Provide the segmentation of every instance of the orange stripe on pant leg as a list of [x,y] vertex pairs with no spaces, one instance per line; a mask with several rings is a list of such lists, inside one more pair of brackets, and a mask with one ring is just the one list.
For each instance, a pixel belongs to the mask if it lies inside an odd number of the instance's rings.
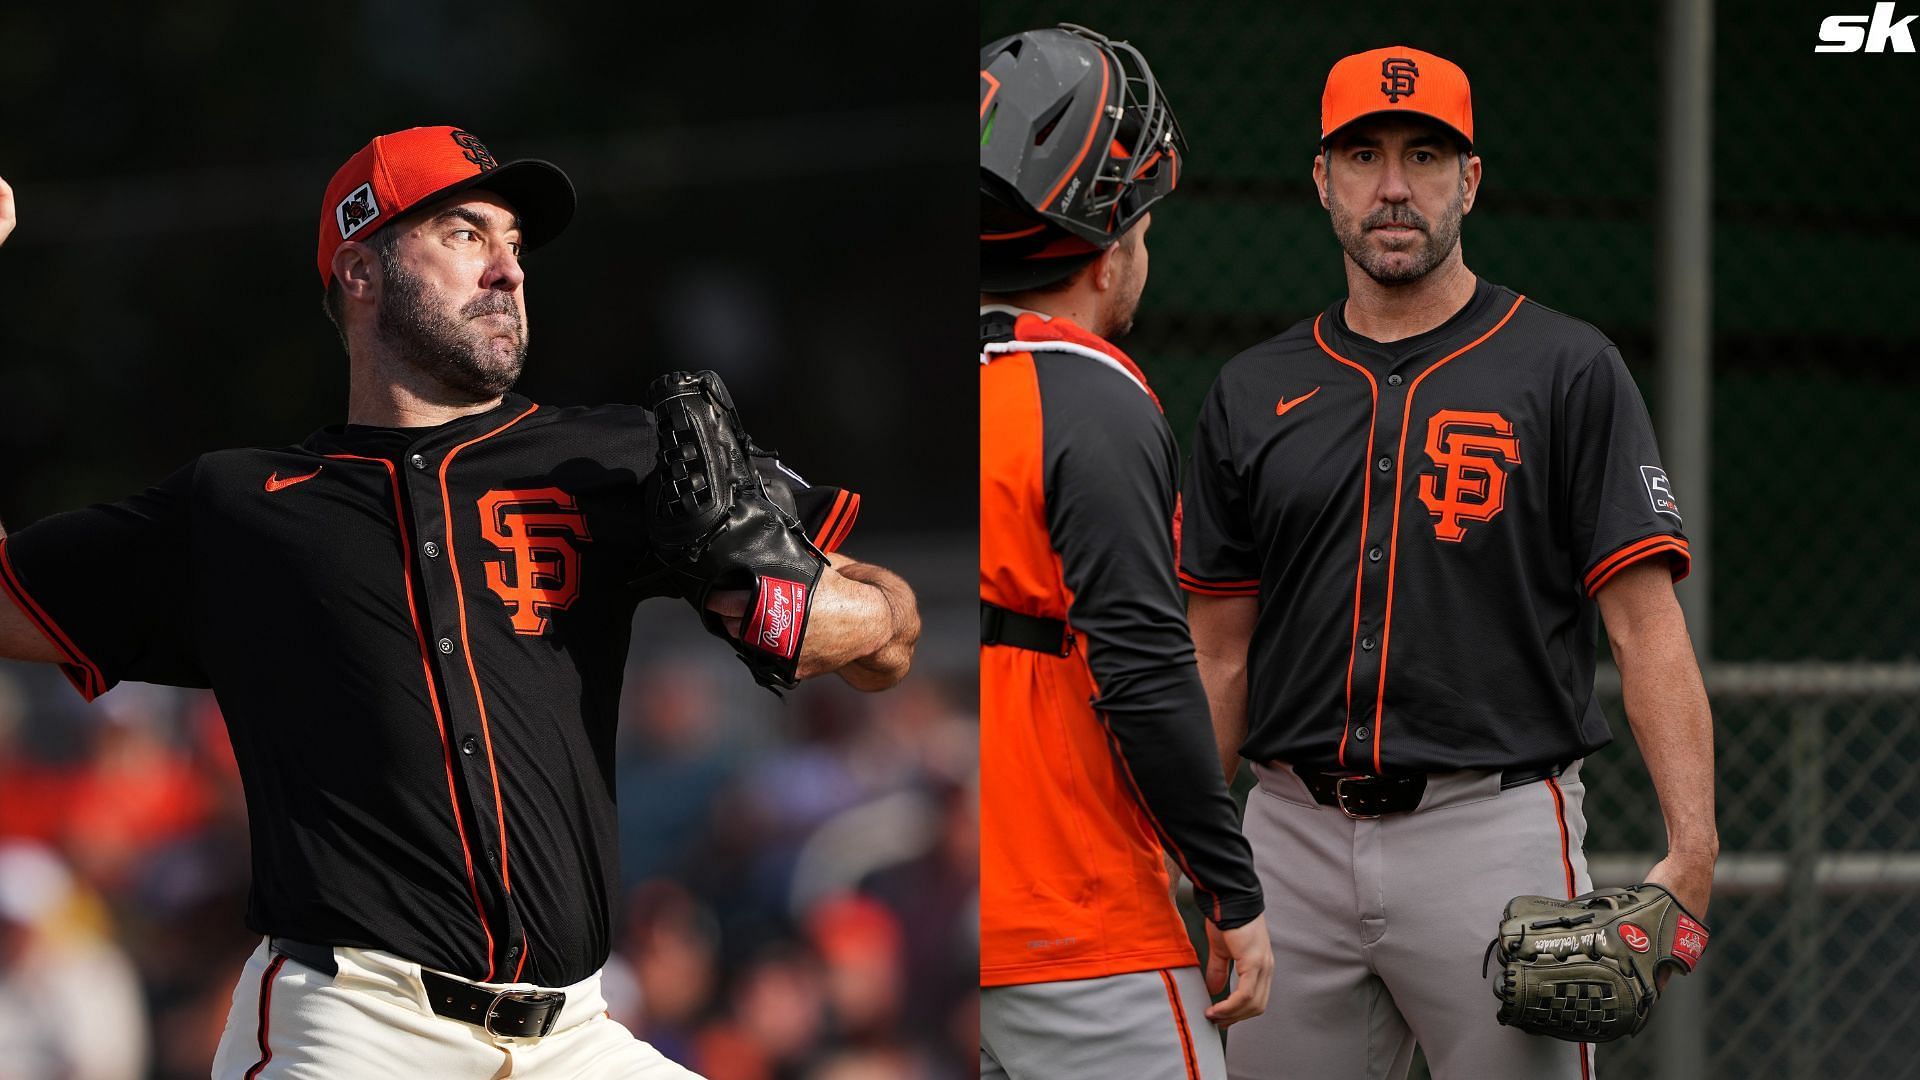
[[[1569,899],[1576,895],[1576,880],[1570,857],[1570,836],[1566,825],[1564,799],[1556,779],[1550,776],[1545,781],[1553,797],[1561,840],[1561,857],[1565,875],[1567,894]],[[1589,1044],[1576,1044],[1576,1051],[1579,1056],[1582,1080],[1590,1080],[1589,1061]]]
[[270,1045],[270,1010],[273,982],[287,959],[285,955],[278,955],[270,963],[263,975],[259,997],[257,1040],[262,1056],[244,1075],[244,1080],[256,1080],[273,1057]]
[[1201,1080],[1200,1074],[1190,1032],[1176,986],[1169,972],[1161,970],[1159,974],[1164,984],[1181,1042],[1184,1061],[1189,1080]]

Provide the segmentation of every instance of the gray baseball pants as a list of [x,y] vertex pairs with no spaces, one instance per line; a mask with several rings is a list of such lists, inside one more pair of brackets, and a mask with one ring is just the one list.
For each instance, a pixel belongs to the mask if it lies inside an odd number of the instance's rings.
[[1079,980],[984,988],[981,1003],[981,1080],[1223,1080],[1227,1076],[1218,1030],[1203,1015],[1210,1002],[1199,967],[1183,967]]
[[1275,960],[1273,990],[1265,1014],[1229,1028],[1226,1054],[1231,1080],[1398,1080],[1407,1074],[1416,1043],[1423,1049],[1435,1080],[1591,1080],[1593,1047],[1523,1033],[1496,1023],[1497,1002],[1480,969],[1506,903],[1515,895],[1569,896],[1592,889],[1584,855],[1583,787],[1577,762],[1561,777],[1501,790],[1499,773],[1469,772],[1432,775],[1417,810],[1361,821],[1317,803],[1291,768],[1254,765],[1257,787],[1249,793],[1244,822],[1265,894]]

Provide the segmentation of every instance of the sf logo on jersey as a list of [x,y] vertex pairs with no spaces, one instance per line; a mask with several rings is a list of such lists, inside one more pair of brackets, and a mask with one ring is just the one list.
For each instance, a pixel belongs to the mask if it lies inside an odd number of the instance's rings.
[[1466,522],[1488,522],[1503,509],[1508,474],[1503,465],[1520,465],[1520,447],[1511,422],[1496,413],[1441,409],[1429,420],[1426,453],[1439,469],[1439,475],[1421,475],[1418,496],[1434,516],[1437,539],[1458,543],[1464,539]]
[[487,586],[505,602],[515,633],[531,636],[543,635],[549,629],[551,612],[567,610],[580,595],[580,557],[574,542],[592,540],[574,497],[557,487],[526,490],[487,491],[478,501],[482,536],[511,558],[485,562]]

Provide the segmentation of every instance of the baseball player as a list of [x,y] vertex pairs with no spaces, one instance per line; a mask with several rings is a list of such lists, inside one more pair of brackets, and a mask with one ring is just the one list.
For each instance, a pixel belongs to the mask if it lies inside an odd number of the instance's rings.
[[[140,495],[37,522],[0,542],[0,655],[59,664],[89,700],[124,679],[214,688],[230,730],[251,820],[253,878],[246,923],[265,937],[242,973],[213,1068],[214,1077],[691,1077],[606,1016],[599,983],[618,884],[612,762],[618,700],[635,604],[666,591],[697,598],[712,619],[774,632],[768,680],[838,671],[854,685],[879,689],[903,676],[919,629],[911,594],[893,574],[837,556],[810,581],[805,602],[771,572],[720,594],[682,581],[692,565],[661,560],[658,537],[688,471],[750,444],[694,414],[731,415],[709,375],[679,377],[659,393],[664,427],[646,407],[553,408],[510,393],[528,346],[522,253],[556,237],[574,212],[573,186],[544,161],[499,161],[468,131],[428,126],[376,137],[335,173],[320,210],[317,270],[350,360],[347,420],[287,447],[209,452]],[[788,481],[795,513],[818,548],[834,549],[853,523],[854,495]],[[755,496],[731,504],[738,521],[785,535],[789,523],[765,518]]]
[[1709,707],[1671,583],[1689,570],[1688,544],[1644,404],[1615,347],[1596,329],[1476,276],[1464,264],[1459,233],[1481,182],[1467,76],[1452,62],[1396,46],[1342,58],[1327,79],[1313,179],[1346,259],[1347,298],[1227,362],[1201,408],[1187,482],[1180,572],[1225,770],[1247,758],[1257,779],[1244,818],[1269,903],[1278,981],[1265,1016],[1233,1030],[1227,1053],[1234,1078],[1376,1078],[1404,1076],[1417,1042],[1441,1080],[1588,1078],[1592,1047],[1533,1036],[1500,1024],[1480,966],[1505,904],[1520,893],[1563,898],[1588,891],[1580,762],[1612,739],[1593,692],[1596,615],[1603,618],[1623,679],[1626,707],[1668,826],[1669,852],[1647,875],[1704,916],[1717,852]]
[[[982,1077],[1058,1080],[1192,1080],[1226,1075],[1215,1030],[1260,1012],[1272,969],[1259,887],[1207,734],[1205,702],[1174,577],[1178,449],[1142,370],[1110,341],[1127,331],[1146,280],[1149,209],[1176,184],[1186,146],[1143,56],[1132,46],[1074,26],[1016,34],[981,52],[982,309],[981,316]],[[1193,883],[1212,943],[1205,977],[1169,893],[1163,851]],[[1210,1008],[1208,992],[1225,988],[1230,963],[1240,971],[1234,992]]]

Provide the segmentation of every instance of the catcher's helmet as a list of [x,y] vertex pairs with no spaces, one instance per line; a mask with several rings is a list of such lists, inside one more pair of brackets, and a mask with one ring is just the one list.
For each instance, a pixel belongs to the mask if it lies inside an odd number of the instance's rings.
[[1015,292],[1065,278],[1118,239],[1176,185],[1186,145],[1181,130],[1144,57],[1134,46],[1065,22],[1057,28],[1031,31],[998,40],[982,48],[980,116],[982,278],[986,292]]

